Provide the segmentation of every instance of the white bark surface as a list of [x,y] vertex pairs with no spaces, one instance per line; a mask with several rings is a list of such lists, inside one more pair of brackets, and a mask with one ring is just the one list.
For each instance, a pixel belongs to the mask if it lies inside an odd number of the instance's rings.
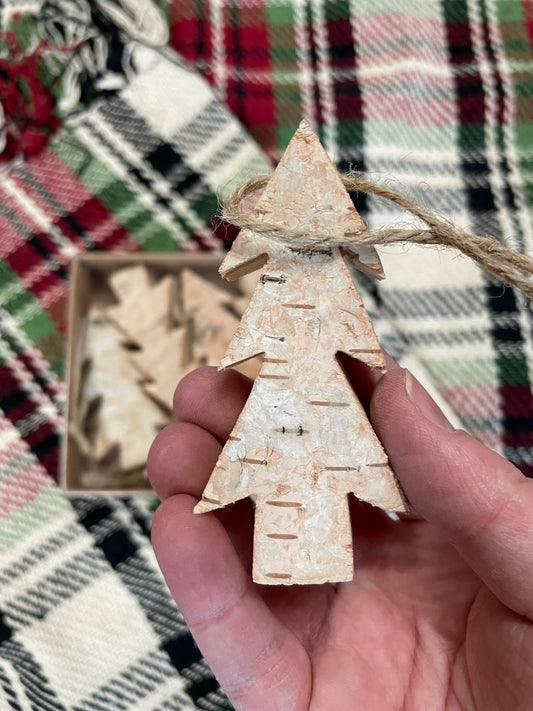
[[[353,575],[353,553],[347,494],[392,511],[405,511],[405,503],[382,446],[336,359],[339,350],[384,371],[384,358],[371,323],[338,247],[299,251],[249,230],[242,230],[221,267],[221,273],[231,278],[262,266],[262,272],[255,291],[220,365],[225,369],[261,353],[264,361],[248,400],[226,444],[195,511],[199,513],[215,509],[251,495],[256,497],[253,580],[265,584],[317,583],[349,580]],[[297,132],[253,212],[258,218],[294,229],[307,229],[327,234],[362,231],[364,226],[330,161],[307,124]],[[361,270],[381,275],[381,265],[374,249],[365,252]]]

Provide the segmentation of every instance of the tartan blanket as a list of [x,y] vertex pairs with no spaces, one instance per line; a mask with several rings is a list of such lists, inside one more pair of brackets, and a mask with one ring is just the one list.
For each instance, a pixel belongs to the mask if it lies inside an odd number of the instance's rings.
[[[66,498],[56,483],[65,398],[63,363],[68,267],[73,256],[85,250],[220,250],[235,233],[213,220],[218,196],[252,176],[265,173],[280,155],[303,115],[311,121],[340,170],[353,166],[414,196],[434,211],[480,234],[491,234],[518,250],[533,255],[533,8],[527,0],[358,0],[265,0],[201,3],[190,0],[49,0],[3,0],[0,11],[0,709],[216,709],[230,708],[169,596],[148,542],[153,502],[148,498]],[[521,294],[501,285],[467,260],[449,252],[412,246],[381,249],[387,279],[379,285],[363,278],[359,284],[383,344],[430,387],[456,422],[532,476],[533,472],[532,311]],[[410,223],[406,216],[370,196],[356,195],[356,206],[371,227]]]

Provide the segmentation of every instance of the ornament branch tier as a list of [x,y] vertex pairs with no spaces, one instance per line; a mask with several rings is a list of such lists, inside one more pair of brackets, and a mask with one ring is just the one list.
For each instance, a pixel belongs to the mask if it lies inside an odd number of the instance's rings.
[[[353,578],[352,534],[348,506],[348,494],[390,511],[406,511],[406,504],[382,446],[336,357],[340,351],[384,372],[385,360],[370,320],[344,260],[380,279],[383,275],[379,258],[373,246],[364,246],[356,252],[333,247],[299,250],[246,228],[240,232],[219,270],[223,277],[231,280],[261,268],[255,291],[219,367],[226,368],[261,354],[264,360],[249,397],[222,452],[195,512],[205,513],[252,495],[255,500],[253,580],[265,584],[304,584],[345,581]],[[285,227],[327,234],[359,233],[365,228],[337,172],[308,123],[303,120],[252,213],[254,218]]]

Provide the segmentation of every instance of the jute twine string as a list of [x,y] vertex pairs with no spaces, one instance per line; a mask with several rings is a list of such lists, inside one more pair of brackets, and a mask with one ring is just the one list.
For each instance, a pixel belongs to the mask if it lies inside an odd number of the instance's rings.
[[421,220],[425,225],[419,228],[405,229],[390,228],[353,234],[326,235],[284,228],[249,215],[244,215],[239,208],[241,202],[266,186],[271,176],[253,178],[236,190],[226,202],[221,213],[222,219],[241,228],[247,228],[262,234],[266,233],[273,238],[296,249],[301,249],[332,246],[351,248],[361,245],[380,245],[396,243],[412,243],[455,248],[472,259],[488,272],[512,286],[519,288],[529,299],[533,298],[533,258],[509,249],[492,237],[472,234],[437,216],[413,199],[367,179],[354,171],[340,176],[347,191],[372,194],[393,202]]

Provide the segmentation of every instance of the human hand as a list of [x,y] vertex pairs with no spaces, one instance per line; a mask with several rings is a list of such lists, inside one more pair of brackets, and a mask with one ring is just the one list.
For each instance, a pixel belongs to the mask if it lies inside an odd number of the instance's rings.
[[163,502],[154,515],[152,543],[167,583],[209,665],[238,711],[400,711],[456,711],[528,711],[533,703],[533,481],[525,478],[515,467],[462,431],[454,431],[428,394],[407,372],[395,366],[377,382],[352,361],[346,368],[362,401],[370,401],[371,419],[416,515],[392,521],[380,510],[351,498],[356,573],[352,582],[316,586],[264,587],[251,582],[253,507],[248,499],[215,513],[192,514],[222,447],[249,393],[250,384],[236,372],[203,368],[189,375],[176,390],[175,409],[180,422],[167,427],[157,438],[148,457],[149,477]]

